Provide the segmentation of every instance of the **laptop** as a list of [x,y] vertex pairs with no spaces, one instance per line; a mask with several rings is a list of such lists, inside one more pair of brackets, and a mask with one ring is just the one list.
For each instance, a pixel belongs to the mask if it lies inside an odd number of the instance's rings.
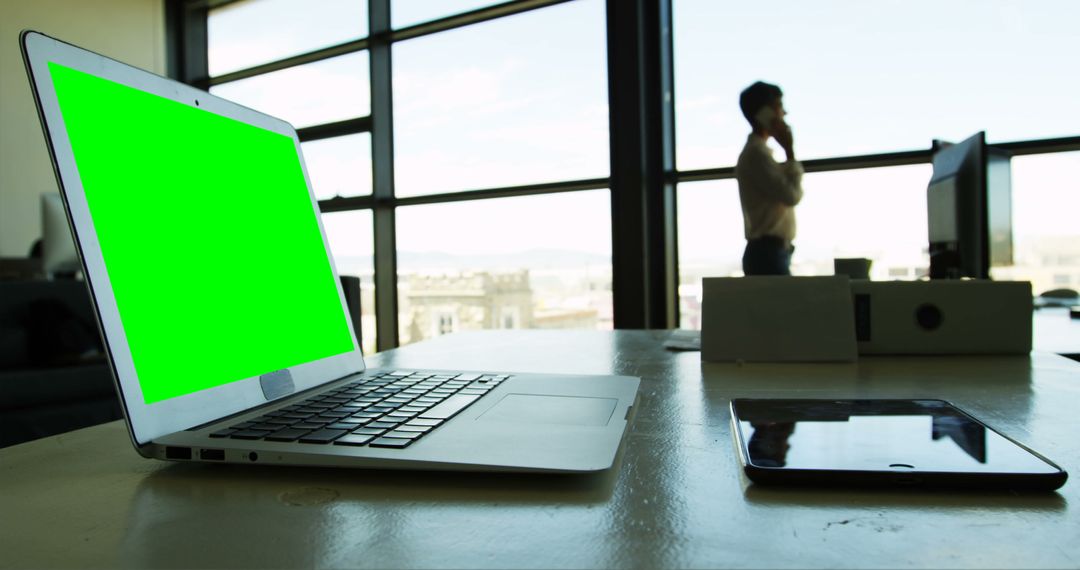
[[32,31],[23,31],[20,42],[49,149],[130,432],[137,451],[145,457],[176,461],[482,471],[588,472],[611,469],[634,412],[640,379],[626,376],[589,376],[447,370],[383,370],[366,368],[339,281],[295,130],[287,123],[201,91]]

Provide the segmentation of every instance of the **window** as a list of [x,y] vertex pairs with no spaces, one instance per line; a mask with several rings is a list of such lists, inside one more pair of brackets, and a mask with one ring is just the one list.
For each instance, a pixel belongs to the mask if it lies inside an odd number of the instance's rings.
[[391,4],[391,15],[393,28],[397,29],[420,23],[454,15],[485,7],[497,3],[492,0],[393,0]]
[[[919,278],[926,275],[929,263],[925,196],[931,168],[928,164],[805,174],[803,184],[804,198],[797,208],[798,229],[791,268],[794,275],[832,275],[834,258],[863,257],[872,259],[871,278],[879,280]],[[680,327],[700,329],[701,278],[715,276],[742,276],[741,259],[745,245],[743,222],[736,180],[723,180],[679,184],[678,197]]]
[[437,312],[437,316],[434,321],[435,325],[435,329],[433,332],[433,336],[439,336],[454,333],[457,329],[457,315],[452,312],[447,311]]
[[608,149],[606,57],[604,4],[597,0],[581,0],[394,44],[393,57],[395,184],[398,196],[414,196],[453,191],[501,187],[608,176]]
[[367,210],[353,211],[323,214],[322,219],[338,274],[359,277],[361,282],[361,335],[363,351],[368,355],[376,351],[376,322],[374,294],[373,229],[371,212]]
[[500,328],[505,329],[513,329],[518,328],[518,324],[520,320],[520,310],[516,307],[504,307],[501,311],[501,316],[502,320]]
[[1018,156],[1012,158],[1012,184],[1014,267],[992,268],[993,278],[1031,281],[1034,294],[1067,285],[1071,274],[1080,277],[1080,225],[1076,224],[1075,213],[1080,210],[1080,193],[1076,192],[1075,176],[1080,170],[1080,151],[1044,155]]
[[929,268],[926,191],[931,174],[930,165],[863,169],[805,174],[803,182],[804,198],[796,209],[798,229],[792,263],[792,273],[796,275],[832,275],[834,258],[862,257],[872,259],[871,279],[888,280],[890,272],[902,272],[910,278],[925,276]]
[[[446,203],[437,197],[400,207],[399,197],[425,197],[445,192],[588,180],[586,187],[601,187],[608,171],[608,153],[605,6],[603,0],[576,0],[537,9],[532,5],[494,7],[499,18],[437,31],[433,28],[411,39],[391,42],[394,76],[377,79],[392,82],[394,110],[393,142],[395,197],[381,197],[378,205],[393,209],[399,240],[399,336],[406,341],[455,330],[555,326],[611,327],[610,201],[605,190],[530,196],[536,189],[521,189],[522,198]],[[373,195],[372,134],[352,130],[375,127],[380,121],[333,124],[371,114],[369,53],[360,39],[367,37],[367,1],[329,0],[308,6],[282,0],[239,0],[209,9],[207,52],[213,78],[272,62],[282,62],[275,70],[213,83],[213,93],[283,119],[315,138],[302,143],[310,178],[319,201]],[[363,343],[369,351],[374,339],[372,200],[335,202],[355,209],[322,216],[339,271],[362,277]],[[399,28],[493,6],[492,0],[393,1],[393,27]],[[289,58],[335,46],[346,53],[290,66]]]
[[369,115],[370,101],[368,53],[353,53],[214,86],[209,90],[214,94],[287,121],[297,128],[339,121]]
[[609,199],[606,189],[537,196],[402,207],[398,208],[399,324],[402,344],[426,339],[433,327],[442,330],[442,314],[456,315],[455,330],[514,328],[611,328],[611,261]]
[[369,133],[357,134],[302,143],[302,150],[317,199],[322,200],[339,196],[344,197],[372,194],[371,138]]
[[210,10],[207,23],[209,72],[213,77],[272,61],[361,38],[367,35],[367,2],[363,0],[321,0],[311,3],[292,0],[247,0],[228,4]]
[[[601,190],[609,174],[607,15],[604,0],[506,2],[490,0],[389,0],[394,30],[444,20],[388,37],[393,65],[374,68],[376,89],[391,84],[393,117],[334,124],[371,115],[368,37],[368,0],[210,2],[207,47],[211,76],[218,77],[276,61],[277,70],[214,83],[213,92],[309,129],[303,147],[317,198],[351,210],[323,217],[338,265],[365,277],[365,311],[373,309],[372,207],[388,208],[398,243],[398,337],[405,343],[454,330],[486,328],[612,327],[611,254],[611,209],[609,191]],[[918,279],[927,272],[925,195],[931,139],[957,141],[984,129],[991,144],[1073,136],[1080,130],[1080,108],[1072,104],[1080,74],[1069,73],[1080,4],[1069,0],[970,0],[869,4],[852,0],[812,4],[782,0],[767,7],[702,0],[671,0],[673,10],[680,311],[683,326],[699,328],[701,276],[741,274],[743,230],[736,185],[728,176],[749,130],[737,107],[738,92],[757,79],[782,86],[801,161],[834,157],[833,170],[807,174],[792,269],[798,275],[830,274],[835,257],[870,257],[874,279]],[[1064,152],[1013,159],[1014,267],[993,269],[994,278],[1032,280],[1036,292],[1080,280],[1080,239],[1067,217],[1078,205],[1063,184],[1080,168],[1080,152]],[[373,134],[360,131],[393,123],[388,163],[371,164]],[[925,151],[927,164],[892,166],[880,155],[900,151]],[[373,174],[393,171],[394,196],[372,197]],[[489,189],[514,197],[458,200],[441,194]],[[331,57],[283,68],[289,58],[334,46]],[[374,340],[374,319],[365,314],[364,347]],[[447,17],[480,10],[477,24]],[[1053,141],[1053,148],[1075,150],[1074,141]],[[719,168],[715,174],[687,171]]]
[[933,138],[957,141],[984,129],[990,142],[1071,136],[1080,131],[1080,107],[1074,104],[1075,93],[1080,91],[1080,73],[1074,73],[1075,22],[1080,21],[1080,3],[1069,0],[1042,0],[1022,3],[997,0],[914,0],[882,4],[848,0],[823,3],[788,0],[766,3],[729,3],[710,0],[674,0],[677,160],[680,171],[733,165],[749,128],[738,107],[739,91],[758,79],[781,85],[801,159],[929,148]]

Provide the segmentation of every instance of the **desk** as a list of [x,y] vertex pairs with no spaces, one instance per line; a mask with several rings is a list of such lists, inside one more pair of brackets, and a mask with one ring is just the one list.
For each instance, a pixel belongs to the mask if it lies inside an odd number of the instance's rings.
[[[453,335],[370,357],[372,366],[526,370],[560,373],[616,373],[642,376],[641,407],[621,452],[619,469],[593,476],[490,475],[174,464],[142,459],[132,450],[121,422],[116,422],[0,450],[0,568],[125,566],[144,567],[647,567],[885,567],[1078,568],[1080,558],[1080,364],[1046,352],[1027,357],[862,358],[857,364],[701,364],[698,353],[669,352],[660,347],[667,331],[488,331]],[[1058,493],[1041,495],[971,494],[902,490],[870,491],[769,489],[752,486],[743,478],[732,442],[727,412],[729,398],[755,396],[852,397],[935,397],[949,399],[1061,464],[1073,477]]]

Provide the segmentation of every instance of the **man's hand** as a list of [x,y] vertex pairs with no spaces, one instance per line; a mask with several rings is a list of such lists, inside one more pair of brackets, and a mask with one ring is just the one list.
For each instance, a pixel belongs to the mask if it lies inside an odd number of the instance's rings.
[[795,160],[795,155],[793,145],[793,135],[790,126],[781,119],[777,119],[774,123],[772,131],[773,136],[777,142],[785,152],[789,161]]

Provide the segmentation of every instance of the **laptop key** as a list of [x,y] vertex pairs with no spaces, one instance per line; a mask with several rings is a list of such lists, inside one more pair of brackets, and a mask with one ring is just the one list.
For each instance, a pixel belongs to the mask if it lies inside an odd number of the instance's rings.
[[213,432],[208,437],[215,438],[223,438],[228,437],[232,434],[239,430],[236,430],[231,428],[227,428]]
[[482,376],[479,374],[460,374],[455,377],[456,380],[465,381],[472,381],[477,380]]
[[423,432],[412,432],[399,430],[395,430],[384,434],[383,438],[393,438],[408,439],[412,440],[418,438],[423,435]]
[[374,429],[391,429],[396,427],[400,422],[392,421],[380,420],[380,421],[369,423],[366,427]]
[[383,437],[371,441],[369,445],[372,447],[395,448],[405,448],[413,441],[409,439],[393,438],[387,438]]
[[238,430],[230,435],[229,437],[236,439],[251,440],[256,440],[261,439],[270,434],[270,431],[248,430]]
[[333,443],[336,445],[361,446],[365,445],[372,440],[375,436],[369,435],[348,434],[336,439]]
[[259,423],[247,428],[251,430],[272,432],[277,430],[282,429],[283,426],[279,424],[267,423]]
[[326,426],[327,429],[335,429],[352,430],[356,428],[358,424],[352,423],[340,422],[338,423],[333,423]]
[[346,430],[336,429],[321,429],[300,438],[300,443],[316,443],[323,444],[328,443],[348,433]]
[[453,416],[481,397],[478,395],[454,395],[442,403],[422,413],[420,417],[426,419],[447,419]]
[[358,435],[378,436],[382,434],[387,430],[383,429],[378,429],[363,427],[364,428],[354,429],[351,433]]
[[434,427],[440,425],[444,420],[432,419],[421,419],[419,418],[411,420],[406,423],[407,426],[411,426]]
[[425,426],[413,425],[405,424],[398,427],[395,431],[400,432],[406,432],[425,433],[433,429],[433,426]]
[[294,441],[311,432],[311,430],[288,428],[269,435],[265,438],[268,441],[276,441],[285,442]]

